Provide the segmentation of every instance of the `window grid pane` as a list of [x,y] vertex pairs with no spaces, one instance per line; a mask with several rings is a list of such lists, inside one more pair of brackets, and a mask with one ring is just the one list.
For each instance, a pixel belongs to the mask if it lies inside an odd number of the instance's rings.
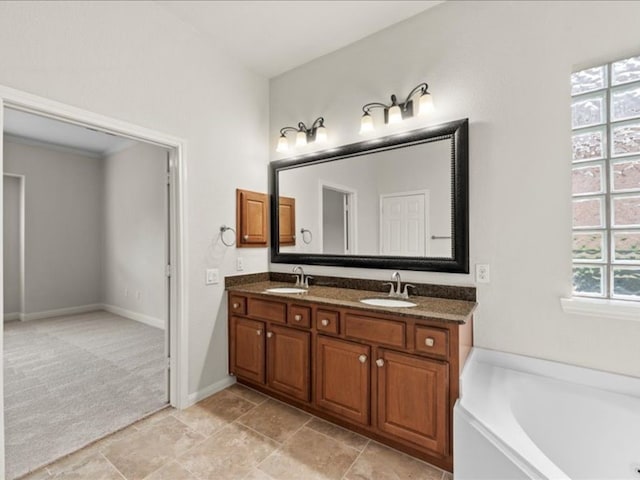
[[573,231],[572,253],[573,263],[573,295],[625,300],[640,302],[640,56],[573,73],[571,77],[572,141],[572,187]]

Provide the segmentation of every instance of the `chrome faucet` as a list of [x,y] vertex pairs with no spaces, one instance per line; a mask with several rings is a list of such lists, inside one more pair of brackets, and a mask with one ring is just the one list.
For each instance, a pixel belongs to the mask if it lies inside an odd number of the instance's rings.
[[298,266],[293,267],[292,271],[296,279],[295,287],[309,288],[309,279],[314,278],[309,275],[305,275],[304,271],[302,267],[298,265]]
[[394,283],[390,282],[387,282],[382,285],[390,285],[390,290],[388,296],[394,298],[409,298],[409,288],[415,288],[415,286],[407,283],[404,287],[404,290],[402,290],[401,277],[399,271],[394,271],[391,276],[392,280],[396,282],[394,290]]

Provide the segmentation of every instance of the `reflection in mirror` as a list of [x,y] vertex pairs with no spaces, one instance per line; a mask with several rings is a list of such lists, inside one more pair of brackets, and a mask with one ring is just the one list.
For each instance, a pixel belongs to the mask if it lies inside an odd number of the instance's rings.
[[[316,234],[309,244],[299,242],[289,247],[281,241],[280,252],[349,255],[375,255],[421,257],[452,257],[451,190],[451,140],[446,138],[408,148],[371,153],[362,156],[281,171],[278,180],[281,195],[297,199],[296,224],[307,225]],[[284,220],[281,208],[280,223]]]
[[[284,263],[421,270],[468,273],[468,120],[464,119],[395,135],[361,142],[329,150],[271,163],[271,198],[287,198],[295,200],[295,210],[284,212],[281,201],[272,210],[272,224],[279,229],[272,236],[271,259],[273,263]],[[297,234],[296,241],[286,241],[285,231]]]

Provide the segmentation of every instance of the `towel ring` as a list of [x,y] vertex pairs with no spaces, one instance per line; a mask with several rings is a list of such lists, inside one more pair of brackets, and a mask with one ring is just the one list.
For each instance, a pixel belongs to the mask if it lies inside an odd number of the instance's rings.
[[[222,225],[220,228],[220,237],[222,242],[225,246],[230,247],[234,246],[236,243],[236,230],[231,227],[225,226],[227,225]],[[230,244],[225,241],[224,235],[229,230],[233,232],[233,239]]]
[[[302,239],[305,244],[309,244],[311,243],[313,238],[312,233],[309,229],[303,228],[302,227],[300,231],[302,235]],[[308,242],[306,237],[305,234],[308,233]]]

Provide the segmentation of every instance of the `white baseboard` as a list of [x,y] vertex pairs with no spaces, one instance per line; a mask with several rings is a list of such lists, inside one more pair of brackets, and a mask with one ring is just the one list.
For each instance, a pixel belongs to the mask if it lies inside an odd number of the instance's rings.
[[15,312],[11,313],[5,313],[4,316],[4,322],[19,320],[21,319],[21,313],[19,312]]
[[99,310],[101,310],[103,306],[100,304],[89,304],[91,305],[86,305],[43,311],[31,313],[21,314],[20,320],[24,321],[28,321],[54,317],[70,315],[89,312]]
[[106,311],[129,319],[143,323],[150,326],[164,330],[165,328],[165,322],[161,319],[160,319],[129,310],[117,306],[106,304],[101,305],[102,309]]
[[232,385],[236,382],[236,378],[231,376],[214,383],[205,388],[193,393],[188,395],[188,403],[183,407],[186,408]]

